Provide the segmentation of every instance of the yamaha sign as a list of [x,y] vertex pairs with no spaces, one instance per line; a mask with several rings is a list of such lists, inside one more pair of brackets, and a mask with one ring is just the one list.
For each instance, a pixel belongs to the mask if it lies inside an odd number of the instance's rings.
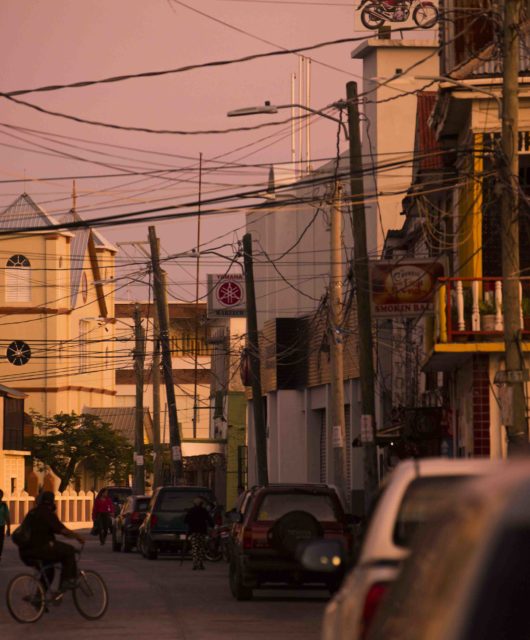
[[244,278],[242,274],[208,274],[207,278],[208,286],[208,317],[244,317],[246,314],[246,291]]

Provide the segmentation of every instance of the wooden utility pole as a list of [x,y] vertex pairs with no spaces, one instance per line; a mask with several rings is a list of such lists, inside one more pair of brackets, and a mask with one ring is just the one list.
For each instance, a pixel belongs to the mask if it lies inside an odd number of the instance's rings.
[[344,498],[347,497],[345,466],[345,450],[344,373],[343,346],[343,335],[341,331],[343,320],[343,308],[342,289],[343,285],[342,252],[342,188],[341,184],[335,184],[331,212],[330,237],[330,278],[329,291],[330,313],[330,325],[328,330],[330,342],[330,369],[331,409],[328,423],[332,431],[334,482]]
[[182,460],[181,442],[178,424],[177,410],[173,378],[169,333],[169,315],[166,288],[164,280],[164,273],[160,266],[160,261],[158,240],[154,226],[149,226],[148,230],[151,254],[151,259],[153,274],[153,280],[160,332],[159,336],[162,355],[162,366],[166,390],[172,465],[172,483],[181,482],[183,469]]
[[194,383],[193,406],[193,438],[197,438],[197,434],[199,418],[198,409],[199,409],[198,390],[198,367],[199,345],[199,319],[200,301],[199,297],[200,255],[201,227],[201,210],[202,188],[202,153],[200,153],[199,162],[199,176],[198,199],[197,226],[196,272],[195,310],[195,325],[194,348]]
[[518,139],[519,135],[518,116],[518,101],[520,54],[520,33],[522,22],[523,0],[505,0],[504,7],[503,52],[502,125],[501,144],[502,154],[499,171],[502,190],[501,202],[502,259],[504,332],[506,359],[506,378],[509,390],[508,397],[512,407],[511,424],[506,425],[508,437],[508,455],[528,453],[528,427],[524,386],[524,359],[520,346],[521,316],[519,234],[519,176]]
[[361,395],[361,440],[363,448],[363,463],[365,506],[369,506],[378,489],[377,451],[375,441],[375,376],[373,360],[372,316],[371,307],[365,212],[359,113],[358,108],[357,83],[349,81],[346,86],[349,135],[350,181],[354,249],[353,266],[357,305],[357,314]]
[[261,383],[256,302],[254,284],[252,248],[252,235],[248,233],[243,236],[244,263],[246,290],[247,322],[247,334],[251,381],[254,431],[256,450],[258,485],[268,485],[267,441],[266,436],[266,428],[264,416]]
[[159,330],[158,313],[155,300],[155,308],[153,316],[153,345],[152,368],[152,392],[153,414],[153,460],[154,488],[163,485],[163,465],[160,432],[160,412],[161,408],[160,397],[160,351]]
[[144,441],[144,431],[143,427],[144,417],[144,407],[143,402],[144,380],[145,342],[145,332],[142,326],[141,309],[140,305],[137,303],[134,310],[135,342],[134,358],[136,389],[135,416],[135,446],[134,465],[135,469],[134,478],[134,492],[138,495],[143,495],[145,491]]

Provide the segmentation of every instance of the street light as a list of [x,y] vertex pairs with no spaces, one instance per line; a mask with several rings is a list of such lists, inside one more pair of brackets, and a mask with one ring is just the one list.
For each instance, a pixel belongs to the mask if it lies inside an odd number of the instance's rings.
[[[341,120],[326,113],[321,110],[317,110],[302,104],[294,103],[282,105],[271,105],[270,101],[266,101],[263,106],[255,106],[232,110],[227,113],[227,117],[236,117],[261,114],[276,114],[281,109],[289,109],[296,108],[301,109],[330,120],[341,125],[347,140],[349,139],[348,131],[345,125]],[[338,101],[328,106],[343,109],[347,104],[343,101]]]

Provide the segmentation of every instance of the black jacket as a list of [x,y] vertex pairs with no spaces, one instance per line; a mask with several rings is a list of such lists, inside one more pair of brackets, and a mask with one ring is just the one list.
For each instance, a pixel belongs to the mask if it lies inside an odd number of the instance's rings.
[[202,506],[193,506],[187,513],[185,517],[185,522],[188,526],[189,533],[197,533],[206,534],[208,530],[208,527],[213,527],[214,523],[212,518],[208,511]]

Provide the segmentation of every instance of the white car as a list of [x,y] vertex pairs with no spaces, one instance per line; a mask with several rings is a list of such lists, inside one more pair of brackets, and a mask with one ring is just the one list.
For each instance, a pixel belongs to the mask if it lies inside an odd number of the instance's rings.
[[398,574],[403,560],[408,556],[412,538],[418,528],[440,509],[445,501],[457,495],[463,480],[492,472],[499,467],[500,462],[487,459],[458,459],[434,458],[410,460],[400,463],[384,482],[373,508],[356,565],[346,577],[340,590],[329,603],[325,611],[322,635],[322,640],[360,640],[366,636],[370,624],[382,597]]
[[503,640],[527,640],[530,636],[530,617],[528,613],[530,586],[530,466],[527,458],[521,461],[511,459],[500,473],[469,482],[451,506],[425,528],[415,542],[410,556],[377,613],[369,633],[369,640]]

